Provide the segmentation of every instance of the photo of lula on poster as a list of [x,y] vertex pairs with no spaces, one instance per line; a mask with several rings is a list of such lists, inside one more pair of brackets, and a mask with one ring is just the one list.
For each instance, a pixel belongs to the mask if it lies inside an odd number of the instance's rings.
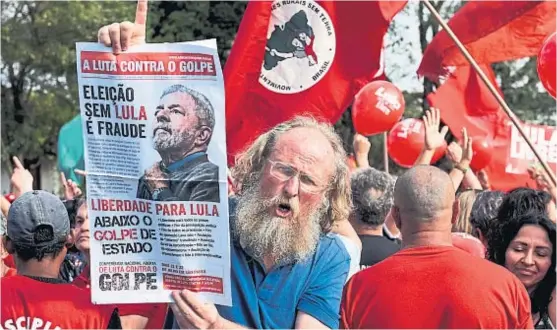
[[196,42],[165,44],[149,44],[134,47],[119,55],[114,55],[110,49],[95,43],[77,43],[77,61],[80,107],[84,134],[87,200],[90,220],[91,285],[93,302],[99,304],[150,302],[171,302],[171,291],[185,288],[197,292],[210,302],[231,306],[230,285],[230,260],[226,157],[224,84],[215,39]]

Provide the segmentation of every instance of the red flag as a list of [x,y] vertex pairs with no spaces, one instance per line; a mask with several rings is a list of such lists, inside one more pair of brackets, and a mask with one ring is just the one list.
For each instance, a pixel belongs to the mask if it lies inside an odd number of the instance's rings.
[[[469,1],[449,20],[448,25],[478,63],[493,63],[537,55],[544,41],[556,28],[556,4],[555,0],[545,1]],[[444,29],[436,35],[426,49],[417,73],[434,80],[447,73],[447,67],[468,65],[467,61]]]
[[298,114],[309,114],[334,123],[350,103],[359,89],[382,73],[381,55],[384,36],[394,15],[405,5],[407,1],[332,1],[287,0],[274,2],[264,1],[249,2],[224,70],[226,94],[227,146],[229,154],[229,163],[233,165],[233,157],[258,135],[273,126]]
[[[494,97],[472,68],[468,66],[456,69],[443,85],[427,96],[428,101],[432,106],[440,109],[443,122],[448,126],[456,137],[460,138],[460,129],[465,126],[473,139],[487,139],[492,148],[492,159],[490,163],[485,169],[493,189],[507,191],[514,188],[527,186],[535,188],[536,184],[530,177],[528,173],[528,167],[534,163],[535,158],[531,150],[501,108]],[[545,126],[522,124],[523,128],[542,156],[555,171],[557,160],[557,134],[554,128]],[[481,65],[482,69],[490,79],[493,84],[497,86],[494,73],[489,65]]]

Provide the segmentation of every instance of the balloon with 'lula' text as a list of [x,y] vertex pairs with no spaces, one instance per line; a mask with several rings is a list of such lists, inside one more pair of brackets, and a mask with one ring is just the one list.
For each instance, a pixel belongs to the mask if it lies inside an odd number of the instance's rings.
[[[422,120],[414,118],[407,118],[397,123],[390,131],[387,138],[388,154],[394,162],[403,167],[408,168],[413,167],[424,146],[425,128]],[[434,163],[444,156],[448,144],[445,141],[442,146],[436,149],[433,157],[430,163]]]
[[557,83],[556,70],[556,55],[557,57],[556,48],[556,33],[554,33],[546,39],[538,55],[537,64],[537,70],[539,78],[542,84],[549,94],[555,98],[556,96]]
[[389,82],[385,81],[374,81],[364,86],[356,95],[352,109],[352,117],[355,130],[360,134],[367,136],[385,132],[391,129],[401,117],[405,108],[405,102],[402,93],[396,86]]

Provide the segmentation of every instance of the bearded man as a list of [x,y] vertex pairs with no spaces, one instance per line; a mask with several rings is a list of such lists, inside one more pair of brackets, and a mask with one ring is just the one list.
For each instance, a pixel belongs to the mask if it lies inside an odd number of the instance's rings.
[[144,176],[140,178],[137,193],[137,198],[162,201],[196,201],[219,202],[218,166],[210,162],[207,155],[207,151],[212,135],[215,123],[214,109],[209,101],[203,94],[182,85],[172,85],[163,92],[155,112],[155,121],[153,127],[153,142],[154,148],[162,158],[146,171]]
[[238,158],[233,173],[239,184],[238,197],[230,203],[230,213],[232,233],[231,260],[232,307],[214,305],[200,301],[194,293],[186,290],[172,293],[175,303],[172,307],[176,320],[175,326],[182,328],[339,328],[339,305],[343,286],[349,270],[350,258],[340,239],[328,233],[339,223],[346,223],[350,209],[350,185],[347,179],[348,169],[344,161],[346,156],[340,140],[329,125],[319,123],[312,119],[300,117],[279,125],[261,136]]

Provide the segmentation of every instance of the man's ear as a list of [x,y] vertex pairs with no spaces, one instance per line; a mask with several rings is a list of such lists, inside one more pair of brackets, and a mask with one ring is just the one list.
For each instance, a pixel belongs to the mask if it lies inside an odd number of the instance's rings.
[[454,200],[452,207],[452,217],[451,222],[453,225],[457,223],[459,217],[460,211],[460,201],[457,199]]
[[393,219],[396,226],[399,230],[400,232],[402,229],[402,224],[400,216],[400,213],[399,208],[393,205],[387,217],[389,216]]
[[196,138],[195,142],[196,146],[200,147],[204,146],[207,147],[211,139],[212,135],[212,129],[209,127],[204,125],[199,128],[198,129],[196,133]]

